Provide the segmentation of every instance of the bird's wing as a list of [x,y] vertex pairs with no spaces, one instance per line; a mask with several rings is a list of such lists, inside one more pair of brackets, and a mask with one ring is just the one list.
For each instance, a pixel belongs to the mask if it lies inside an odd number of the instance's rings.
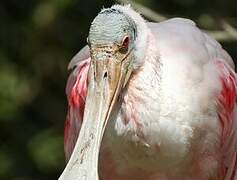
[[[181,18],[175,18],[159,23],[148,23],[148,26],[155,37],[156,37],[161,59],[163,59],[163,65],[168,64],[167,67],[172,68],[171,74],[169,76],[173,79],[175,73],[187,70],[187,75],[185,78],[194,81],[196,77],[194,73],[196,69],[203,70],[201,71],[197,71],[203,80],[209,76],[214,82],[215,76],[219,77],[221,88],[220,94],[217,98],[218,105],[217,112],[222,132],[221,149],[223,156],[223,175],[226,180],[237,180],[237,91],[237,77],[234,71],[234,64],[232,59],[228,54],[221,46],[218,42],[201,31],[196,27],[195,23],[190,20]],[[204,68],[208,64],[217,69],[217,72],[207,68],[204,72]],[[213,83],[208,80],[208,83],[213,87],[218,89],[218,84]],[[180,64],[182,64],[183,69],[179,70]],[[205,87],[203,87],[203,91],[205,91]]]
[[87,91],[87,76],[89,68],[90,61],[90,57],[89,50],[88,46],[86,46],[76,54],[73,58],[69,64],[68,68],[70,69],[74,69],[69,76],[66,88],[66,91],[68,103],[68,110],[65,124],[64,135],[64,149],[66,158],[68,161],[70,157],[73,150],[80,130],[83,117],[85,102]]
[[218,113],[219,121],[221,125],[222,129],[222,138],[223,164],[223,171],[225,179],[226,180],[236,180],[237,178],[237,79],[236,74],[228,65],[221,61],[217,61],[216,63],[218,67],[218,69],[220,73],[220,79],[222,83],[222,89],[220,95],[219,93],[218,102]]
[[90,53],[89,46],[87,45],[83,47],[72,59],[68,65],[68,69],[73,69],[74,67],[78,65],[78,63],[79,63],[84,60],[90,58]]

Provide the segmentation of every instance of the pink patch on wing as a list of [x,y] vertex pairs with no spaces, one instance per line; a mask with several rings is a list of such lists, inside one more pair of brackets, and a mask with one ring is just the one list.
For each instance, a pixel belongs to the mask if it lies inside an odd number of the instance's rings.
[[64,144],[66,157],[67,161],[70,157],[76,143],[77,138],[80,130],[83,118],[85,103],[87,92],[87,85],[88,87],[87,78],[89,69],[90,59],[87,59],[87,60],[80,62],[76,68],[71,74],[68,80],[66,91],[68,99],[68,111],[65,124],[64,135]]
[[222,85],[222,89],[220,94],[218,97],[218,107],[219,105],[218,113],[219,121],[222,129],[221,144],[222,151],[223,155],[222,164],[222,168],[221,172],[223,177],[226,179],[232,180],[236,180],[237,164],[237,151],[236,147],[237,137],[237,127],[236,116],[234,112],[234,108],[236,107],[237,96],[236,92],[237,80],[235,72],[226,64],[222,61],[217,61],[216,63],[220,73],[220,78]]
[[217,61],[218,68],[219,68],[221,73],[220,77],[222,84],[222,89],[220,94],[218,98],[219,103],[220,107],[219,109],[219,113],[218,113],[222,129],[222,138],[224,139],[227,137],[231,127],[229,126],[231,125],[233,120],[233,115],[232,117],[234,107],[236,103],[236,83],[237,83],[235,74],[234,73],[232,70],[227,68],[227,64],[226,66],[222,61]]

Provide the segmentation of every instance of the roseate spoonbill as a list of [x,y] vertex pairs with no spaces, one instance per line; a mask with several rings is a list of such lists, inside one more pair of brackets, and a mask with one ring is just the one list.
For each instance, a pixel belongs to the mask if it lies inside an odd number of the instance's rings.
[[75,68],[69,78],[66,90],[68,98],[69,106],[65,129],[65,151],[67,159],[70,159],[60,179],[67,180],[127,180],[237,180],[237,133],[236,76],[232,59],[220,44],[196,27],[195,23],[188,19],[176,18],[159,23],[146,22],[142,17],[129,6],[114,5],[110,8],[102,10],[93,21],[89,30],[88,43],[72,60],[69,65],[69,69]]

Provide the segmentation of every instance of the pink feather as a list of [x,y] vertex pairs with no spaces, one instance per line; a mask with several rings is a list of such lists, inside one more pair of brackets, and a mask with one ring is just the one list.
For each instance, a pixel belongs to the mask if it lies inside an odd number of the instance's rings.
[[222,128],[221,146],[221,150],[223,154],[223,165],[222,163],[223,168],[222,173],[223,171],[223,176],[226,179],[236,180],[237,178],[237,146],[236,148],[237,142],[237,114],[235,114],[234,109],[236,109],[237,97],[237,93],[236,89],[237,85],[237,80],[235,72],[227,65],[222,61],[217,61],[217,65],[220,73],[220,80],[222,83],[222,90],[218,97],[218,103],[219,107],[218,109],[218,113],[220,124]]
[[83,118],[84,109],[85,105],[85,101],[87,92],[87,74],[88,74],[90,58],[87,59],[82,61],[77,65],[77,66],[70,76],[67,85],[66,90],[68,101],[68,111],[65,124],[64,137],[64,145],[65,153],[67,161],[68,161],[71,155],[75,145],[79,132]]

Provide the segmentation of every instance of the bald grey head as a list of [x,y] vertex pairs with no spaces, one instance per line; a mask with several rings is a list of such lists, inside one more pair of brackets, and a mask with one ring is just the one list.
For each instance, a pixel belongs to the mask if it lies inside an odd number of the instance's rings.
[[129,46],[133,46],[135,44],[133,44],[136,38],[137,30],[135,22],[127,15],[123,12],[117,9],[110,8],[104,10],[99,13],[93,21],[91,25],[88,38],[89,44],[94,45],[105,45],[120,44],[124,39],[124,37],[128,37],[130,42]]

